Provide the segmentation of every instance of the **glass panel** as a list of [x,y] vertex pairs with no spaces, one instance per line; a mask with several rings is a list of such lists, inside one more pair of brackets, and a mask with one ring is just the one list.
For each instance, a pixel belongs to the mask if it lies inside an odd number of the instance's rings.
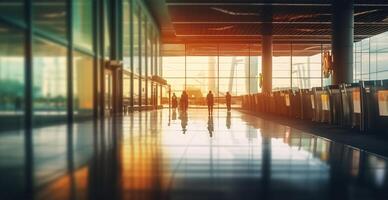
[[159,71],[160,73],[158,59],[159,55],[158,50],[159,47],[158,42],[157,33],[155,33],[154,38],[152,42],[153,42],[153,56],[154,54],[153,58],[154,70],[154,74],[152,75],[159,75],[160,77]]
[[[369,54],[368,52],[366,53],[362,53],[361,60],[361,73],[364,74],[368,74],[369,72]],[[367,79],[362,79],[365,80],[369,80]]]
[[133,17],[133,57],[134,73],[140,74],[140,40],[139,19],[140,21],[139,14],[139,10],[137,5],[134,10]]
[[163,77],[165,78],[184,77],[185,75],[185,57],[183,56],[164,56],[162,57],[163,61]]
[[143,105],[147,105],[146,91],[147,87],[146,84],[146,80],[142,78],[141,81],[141,104]]
[[321,78],[322,74],[321,63],[322,59],[321,48],[321,44],[310,44],[306,45],[302,44],[292,45],[293,50],[292,51],[293,55],[292,60],[292,88],[299,88],[303,89],[315,87],[321,87]]
[[33,108],[34,122],[38,125],[41,121],[50,122],[61,121],[66,118],[67,98],[67,50],[66,48],[42,39],[34,38],[33,43]]
[[147,59],[146,56],[146,28],[147,24],[146,21],[146,17],[143,15],[141,15],[141,36],[140,34],[141,42],[140,40],[141,48],[141,74],[142,76],[146,75],[147,70],[146,67],[147,67],[146,64]]
[[214,78],[218,77],[218,61],[217,56],[188,56],[187,59],[187,77],[190,78],[201,78],[205,77]]
[[87,49],[91,51],[93,50],[93,27],[92,4],[92,0],[75,0],[77,1],[73,1],[73,35],[74,45],[80,47]]
[[92,117],[93,115],[93,58],[94,57],[90,56],[76,52],[75,51],[73,58],[73,88],[74,92],[73,103],[74,109],[73,114],[77,117]]
[[110,37],[110,5],[109,0],[104,0],[104,45],[103,43],[104,51],[104,55],[106,59],[109,59],[111,54],[110,48],[111,44]]
[[0,129],[10,127],[21,127],[23,122],[24,108],[24,89],[25,85],[24,80],[24,68],[25,64],[24,55],[24,31],[13,29],[0,23],[0,44],[0,119]]
[[123,3],[123,21],[122,19],[123,27],[123,44],[122,42],[123,48],[123,65],[125,69],[130,70],[131,66],[130,59],[131,59],[130,55],[131,51],[130,46],[131,45],[130,42],[131,37],[130,33],[131,29],[130,17],[131,13],[130,3],[131,0],[124,0]]
[[24,20],[24,8],[25,0],[1,0],[0,3],[0,16],[4,16],[9,17],[12,19]]
[[148,94],[147,99],[147,105],[151,105],[152,103],[152,83],[149,79],[147,85]]
[[153,30],[151,24],[152,23],[148,23],[147,30],[147,63],[148,70],[147,71],[147,76],[151,76],[153,71],[153,64],[152,60],[153,56],[153,51],[152,40]]
[[139,78],[138,76],[134,76],[134,80],[133,81],[134,85],[133,86],[134,89],[133,94],[134,104],[135,106],[137,105],[138,107],[139,103]]
[[384,71],[388,70],[388,53],[378,53],[377,58],[378,61],[377,66],[377,70],[378,72],[383,71]]
[[122,90],[123,94],[123,104],[129,106],[130,104],[130,74],[124,73],[123,76],[123,92]]
[[291,87],[291,79],[290,81],[291,73],[291,44],[280,44],[276,45],[273,45],[273,55],[272,62],[273,66],[272,70],[273,82],[272,86],[274,91],[275,90],[289,88]]
[[39,29],[46,32],[53,34],[62,38],[66,40],[67,26],[67,0],[32,0],[33,12],[33,23],[36,29]]

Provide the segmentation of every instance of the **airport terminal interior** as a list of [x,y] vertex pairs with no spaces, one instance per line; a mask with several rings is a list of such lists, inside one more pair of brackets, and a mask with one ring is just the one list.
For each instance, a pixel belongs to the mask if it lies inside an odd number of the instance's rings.
[[81,199],[180,200],[248,200],[253,199],[284,200],[309,200],[313,199],[358,200],[388,199],[388,2],[383,0],[0,0],[0,200],[22,199],[75,200]]

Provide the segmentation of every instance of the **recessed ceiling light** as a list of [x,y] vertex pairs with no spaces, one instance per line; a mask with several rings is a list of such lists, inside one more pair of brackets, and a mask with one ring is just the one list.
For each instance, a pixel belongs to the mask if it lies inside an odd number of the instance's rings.
[[208,28],[208,30],[215,31],[219,31],[228,30],[234,28],[234,27],[232,24],[231,26],[227,26],[214,28]]
[[62,12],[53,13],[49,13],[42,15],[46,18],[57,18],[66,16],[66,12],[64,11]]
[[221,8],[213,7],[211,7],[211,9],[227,14],[235,16],[256,16],[260,15],[258,13],[242,12],[236,12]]

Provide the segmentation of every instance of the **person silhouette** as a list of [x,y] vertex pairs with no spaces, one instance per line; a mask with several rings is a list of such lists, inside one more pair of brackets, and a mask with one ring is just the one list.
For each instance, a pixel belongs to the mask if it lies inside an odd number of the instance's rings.
[[212,139],[213,135],[214,129],[213,117],[214,116],[210,115],[208,117],[208,126],[207,128],[209,132],[209,135]]
[[173,93],[172,100],[172,106],[173,110],[177,110],[176,109],[178,105],[178,103],[177,96],[174,94],[176,93]]
[[172,111],[172,120],[176,120],[177,118],[177,113],[175,109]]
[[227,129],[230,129],[231,127],[231,112],[227,112],[226,125]]
[[231,101],[232,97],[230,93],[228,91],[226,94],[226,99],[227,111],[230,112],[231,110]]
[[183,111],[181,112],[180,113],[181,125],[183,134],[185,134],[187,130],[188,118],[187,112]]
[[181,97],[180,102],[180,106],[182,111],[186,112],[188,108],[188,95],[186,91],[183,91]]
[[207,100],[208,111],[208,115],[212,115],[213,113],[214,99],[214,95],[213,97],[212,91],[208,91],[210,92],[208,93],[206,98]]

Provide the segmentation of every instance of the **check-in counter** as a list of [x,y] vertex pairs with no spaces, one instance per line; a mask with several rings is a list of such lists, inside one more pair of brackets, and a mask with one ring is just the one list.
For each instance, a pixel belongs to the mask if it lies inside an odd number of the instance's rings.
[[360,128],[361,110],[361,88],[359,83],[352,83],[348,84],[341,84],[341,89],[342,111],[342,118],[340,124],[342,126],[346,128],[353,128],[358,129]]
[[311,90],[313,91],[313,96],[311,99],[312,104],[314,108],[313,111],[313,116],[312,120],[316,122],[323,122],[325,121],[325,117],[323,117],[324,115],[323,116],[324,111],[329,111],[328,97],[329,96],[325,95],[325,91],[320,87],[315,87]]
[[288,117],[292,117],[292,104],[291,106],[292,98],[292,91],[290,90],[286,90],[288,91],[282,91],[282,94],[284,98],[282,115]]
[[[340,124],[340,123],[342,119],[342,106],[341,93],[340,86],[338,85],[331,85],[325,87],[326,89],[326,93],[328,96],[328,111],[329,113],[328,118],[328,122],[331,124],[336,125]],[[327,104],[326,101],[325,104]]]
[[297,89],[298,90],[291,90],[290,92],[290,96],[291,112],[291,116],[292,118],[301,119],[302,111],[302,99],[301,90]]
[[378,108],[378,112],[376,117],[377,119],[377,128],[376,130],[378,134],[383,134],[388,137],[388,80],[382,80],[380,86],[376,87],[377,102]]
[[377,122],[376,117],[378,117],[378,110],[377,93],[377,88],[375,87],[380,87],[382,82],[380,81],[360,81],[361,98],[360,131],[365,132],[375,132],[377,127]]
[[300,90],[301,106],[301,119],[304,120],[312,120],[312,117],[314,109],[314,105],[311,103],[315,102],[313,101],[314,97],[312,90],[308,89],[302,89]]

